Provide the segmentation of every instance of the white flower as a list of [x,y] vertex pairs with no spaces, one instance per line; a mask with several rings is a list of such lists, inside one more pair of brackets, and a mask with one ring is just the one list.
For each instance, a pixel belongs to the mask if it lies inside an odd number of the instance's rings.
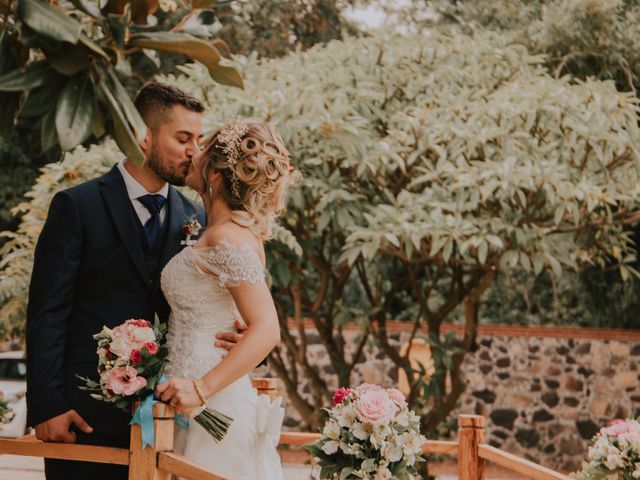
[[341,431],[339,425],[334,421],[330,421],[325,424],[322,434],[332,440],[338,440],[340,436]]
[[123,337],[118,337],[110,343],[109,350],[118,357],[121,358],[129,359],[129,356],[132,350],[132,347],[128,341]]
[[338,422],[339,426],[344,428],[348,428],[352,426],[356,421],[356,414],[354,406],[351,404],[337,409],[340,415],[336,415]]
[[392,478],[392,474],[386,466],[380,466],[376,471],[375,476],[376,480],[389,480]]
[[398,414],[396,418],[396,422],[401,426],[404,427],[408,427],[409,425],[409,420],[410,422],[409,416],[406,411],[401,412],[403,413]]
[[375,459],[367,459],[362,462],[361,466],[361,470],[366,473],[372,472],[376,470],[376,463]]
[[336,453],[339,447],[339,442],[331,440],[327,442],[323,445],[322,450],[328,455],[332,455]]
[[340,442],[340,450],[346,454],[347,455],[355,455],[359,453],[360,453],[362,447],[358,444],[351,444],[344,442]]
[[138,342],[144,344],[150,342],[155,342],[156,338],[153,329],[146,327],[139,327],[133,330],[133,338]]
[[403,456],[403,448],[397,445],[389,443],[384,449],[383,454],[386,459],[391,463],[400,461]]
[[405,454],[419,454],[421,451],[421,446],[426,440],[423,436],[418,434],[414,432],[406,432],[401,436],[400,443],[403,447]]
[[370,430],[366,429],[364,424],[357,422],[352,426],[351,431],[355,438],[356,438],[360,440],[366,440],[369,438]]

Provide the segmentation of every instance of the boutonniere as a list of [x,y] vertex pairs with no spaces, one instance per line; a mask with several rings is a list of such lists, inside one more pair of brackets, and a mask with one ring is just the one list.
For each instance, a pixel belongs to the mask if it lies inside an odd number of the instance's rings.
[[199,232],[202,227],[195,217],[189,217],[186,222],[182,227],[183,232],[186,236],[184,240],[181,241],[181,245],[192,246],[198,241],[190,238],[193,236],[197,236]]

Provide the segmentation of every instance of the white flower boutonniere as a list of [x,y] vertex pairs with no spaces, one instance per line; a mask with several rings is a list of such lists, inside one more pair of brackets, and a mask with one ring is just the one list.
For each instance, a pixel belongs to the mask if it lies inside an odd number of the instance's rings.
[[202,227],[195,217],[189,217],[186,222],[182,227],[183,232],[187,238],[181,241],[181,245],[192,246],[198,241],[190,238],[193,236],[197,236],[199,232]]

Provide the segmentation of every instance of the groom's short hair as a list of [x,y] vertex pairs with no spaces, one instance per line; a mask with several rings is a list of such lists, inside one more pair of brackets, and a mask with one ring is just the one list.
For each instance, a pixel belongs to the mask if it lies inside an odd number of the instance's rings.
[[163,123],[163,119],[168,119],[166,112],[177,105],[179,105],[193,112],[202,113],[205,109],[203,103],[197,98],[174,86],[157,82],[151,82],[144,85],[140,90],[137,95],[134,103],[145,123],[152,131],[157,131],[157,128]]

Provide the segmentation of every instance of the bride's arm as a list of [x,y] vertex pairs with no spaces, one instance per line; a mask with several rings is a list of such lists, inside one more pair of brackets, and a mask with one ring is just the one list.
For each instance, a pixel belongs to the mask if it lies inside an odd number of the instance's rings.
[[[229,288],[239,312],[248,326],[242,337],[237,344],[219,363],[200,379],[201,391],[207,399],[252,370],[263,360],[280,341],[280,332],[276,309],[268,287],[264,282],[253,283],[243,282],[238,286]],[[156,386],[156,394],[163,401],[170,403],[175,406],[178,411],[186,410],[202,404],[191,379],[173,378]]]

